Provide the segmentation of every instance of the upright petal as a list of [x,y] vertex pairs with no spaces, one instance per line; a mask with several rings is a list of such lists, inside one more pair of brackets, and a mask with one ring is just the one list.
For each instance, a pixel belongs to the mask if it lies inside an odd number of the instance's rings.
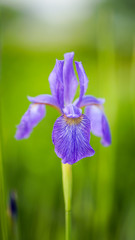
[[80,102],[81,102],[82,98],[85,93],[87,89],[88,83],[88,79],[85,72],[81,62],[77,62],[77,61],[75,62],[77,71],[79,77],[80,85],[80,94],[79,99],[76,105],[79,106]]
[[35,104],[31,104],[26,112],[23,116],[20,123],[17,127],[17,129],[16,133],[15,138],[18,140],[26,138],[28,138],[34,127],[42,120],[45,115],[45,106],[43,105]]
[[75,95],[78,83],[75,74],[73,66],[73,61],[74,53],[72,52],[70,53],[66,53],[64,56],[65,61],[64,62],[63,74],[64,86],[64,100],[66,105],[70,104],[72,101]]
[[56,63],[54,68],[49,77],[49,81],[52,94],[55,99],[57,99],[57,101],[61,109],[64,107],[64,92],[63,75],[63,70],[64,60],[56,60]]
[[43,95],[39,95],[35,97],[32,97],[28,96],[28,100],[33,103],[40,104],[49,105],[54,107],[58,109],[60,109],[59,105],[57,101],[57,99],[55,99],[52,95],[42,94]]
[[76,105],[81,108],[82,107],[83,107],[95,104],[100,105],[102,105],[105,101],[105,99],[100,98],[96,98],[96,97],[89,95],[85,95],[87,96],[83,96],[79,104],[78,103],[79,99],[76,99],[74,103],[74,105]]
[[68,118],[64,115],[57,119],[54,125],[52,136],[52,139],[55,146],[55,151],[58,157],[61,158],[63,163],[73,164],[81,159],[86,157],[93,156],[95,152],[92,148],[89,143],[90,139],[90,122],[86,115],[82,115],[78,118]]
[[111,135],[109,125],[106,117],[102,109],[97,106],[93,105],[94,106],[90,106],[86,107],[85,113],[90,120],[91,124],[91,129],[92,133],[96,136],[101,137],[101,143],[105,146],[107,146],[111,144]]

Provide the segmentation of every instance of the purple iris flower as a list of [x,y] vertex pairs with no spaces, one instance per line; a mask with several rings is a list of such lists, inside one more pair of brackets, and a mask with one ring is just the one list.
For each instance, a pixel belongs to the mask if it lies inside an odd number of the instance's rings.
[[[84,95],[87,89],[88,83],[88,79],[84,70],[81,62],[75,62],[76,68],[78,74],[80,85],[80,97],[73,102],[74,97],[77,89],[78,83],[75,73],[74,74],[73,62],[74,52],[64,54],[64,60],[57,60],[54,68],[49,77],[49,81],[52,95],[41,95],[34,97],[28,97],[28,99],[31,103],[27,111],[23,116],[19,125],[17,126],[16,139],[21,140],[19,139],[28,138],[33,129],[44,117],[46,112],[45,105],[49,105],[56,108],[61,114],[54,124],[52,135],[52,139],[55,146],[55,151],[58,157],[62,159],[62,163],[73,164],[83,158],[93,156],[95,152],[90,145],[90,132],[99,137],[101,137],[101,143],[105,146],[111,145],[111,136],[109,127],[107,119],[104,113],[103,107],[104,99],[94,97],[90,95]],[[82,107],[86,107],[85,110],[85,114],[82,114]]]

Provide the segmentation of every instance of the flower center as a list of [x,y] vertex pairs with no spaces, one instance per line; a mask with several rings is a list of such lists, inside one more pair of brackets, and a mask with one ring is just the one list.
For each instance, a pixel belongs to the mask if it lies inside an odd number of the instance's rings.
[[64,113],[64,119],[68,125],[76,125],[80,124],[80,123],[83,119],[83,115],[79,116],[81,117],[75,118],[68,118]]
[[71,104],[67,106],[63,109],[64,116],[65,114],[67,118],[71,118],[71,119],[75,118],[79,118],[82,114],[82,110],[81,109],[77,107],[72,104]]

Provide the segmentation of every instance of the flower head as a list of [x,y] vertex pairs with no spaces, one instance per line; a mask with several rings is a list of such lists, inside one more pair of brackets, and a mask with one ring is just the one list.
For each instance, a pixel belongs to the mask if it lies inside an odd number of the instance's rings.
[[[55,146],[55,151],[57,156],[61,158],[63,163],[73,164],[83,158],[91,156],[95,153],[93,149],[90,145],[90,132],[97,136],[101,137],[101,143],[105,146],[111,145],[111,136],[109,127],[107,119],[104,113],[103,107],[104,99],[94,97],[90,95],[84,95],[87,89],[88,83],[88,79],[84,70],[81,62],[75,62],[76,68],[78,74],[80,85],[80,97],[73,102],[74,97],[77,89],[78,83],[75,73],[74,74],[73,62],[74,52],[64,54],[64,60],[57,60],[54,68],[49,77],[49,81],[52,95],[41,95],[34,97],[27,97],[31,103],[27,111],[23,116],[19,125],[17,126],[16,139],[21,140],[19,139],[28,138],[33,129],[42,119],[45,115],[45,105],[49,105],[55,108],[60,111],[61,115],[56,121],[53,128],[52,137],[53,142]],[[82,107],[86,107],[85,110],[85,114],[82,114]]]

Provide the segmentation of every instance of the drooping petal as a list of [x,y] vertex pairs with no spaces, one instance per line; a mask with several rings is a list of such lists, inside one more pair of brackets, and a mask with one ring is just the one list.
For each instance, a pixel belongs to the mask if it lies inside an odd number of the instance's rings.
[[101,109],[97,106],[93,105],[95,106],[90,106],[86,107],[85,112],[85,113],[90,120],[91,124],[91,129],[92,133],[96,136],[101,137],[101,143],[105,146],[107,146],[111,144],[111,135],[109,125],[106,117],[102,109]]
[[111,144],[111,134],[109,124],[105,115],[106,114],[103,114],[102,119],[102,124],[103,138],[102,137],[101,143],[105,146],[107,146]]
[[23,116],[20,123],[17,127],[17,129],[16,133],[15,138],[18,140],[26,138],[28,138],[34,127],[42,120],[45,115],[45,107],[44,105],[36,104],[31,104],[26,112]]
[[88,83],[88,79],[85,72],[81,62],[77,62],[77,61],[75,62],[78,75],[80,83],[80,94],[79,99],[77,105],[78,107],[80,103],[81,102],[82,98],[85,93],[87,89]]
[[57,99],[55,99],[52,95],[42,94],[43,95],[39,95],[35,97],[32,97],[28,96],[28,100],[33,103],[38,103],[36,104],[40,103],[38,104],[50,105],[59,109],[59,105],[57,101]]
[[96,97],[89,95],[85,95],[87,96],[83,96],[81,101],[78,106],[78,104],[77,104],[79,100],[80,99],[76,99],[74,103],[74,105],[77,105],[78,107],[82,107],[91,105],[96,104],[102,105],[105,101],[105,99],[100,98],[96,98]]
[[63,74],[63,70],[64,60],[57,60],[56,58],[56,63],[54,68],[49,77],[49,81],[52,94],[55,99],[57,99],[57,101],[61,109],[64,107],[64,91]]
[[82,112],[82,110],[81,109],[77,107],[72,104],[71,104],[67,106],[63,109],[63,113],[69,118],[77,118],[81,116]]
[[63,163],[73,164],[81,159],[86,157],[93,156],[95,152],[92,148],[89,143],[90,139],[90,122],[86,115],[82,115],[78,118],[68,118],[64,115],[63,115],[57,119],[54,125],[52,136],[52,139],[55,146],[55,151],[58,157],[61,158]]
[[64,62],[63,74],[64,88],[64,99],[65,105],[67,105],[71,103],[75,95],[78,83],[77,78],[76,78],[73,66],[73,61],[74,53],[72,52],[70,53],[66,53],[64,56],[65,61]]

